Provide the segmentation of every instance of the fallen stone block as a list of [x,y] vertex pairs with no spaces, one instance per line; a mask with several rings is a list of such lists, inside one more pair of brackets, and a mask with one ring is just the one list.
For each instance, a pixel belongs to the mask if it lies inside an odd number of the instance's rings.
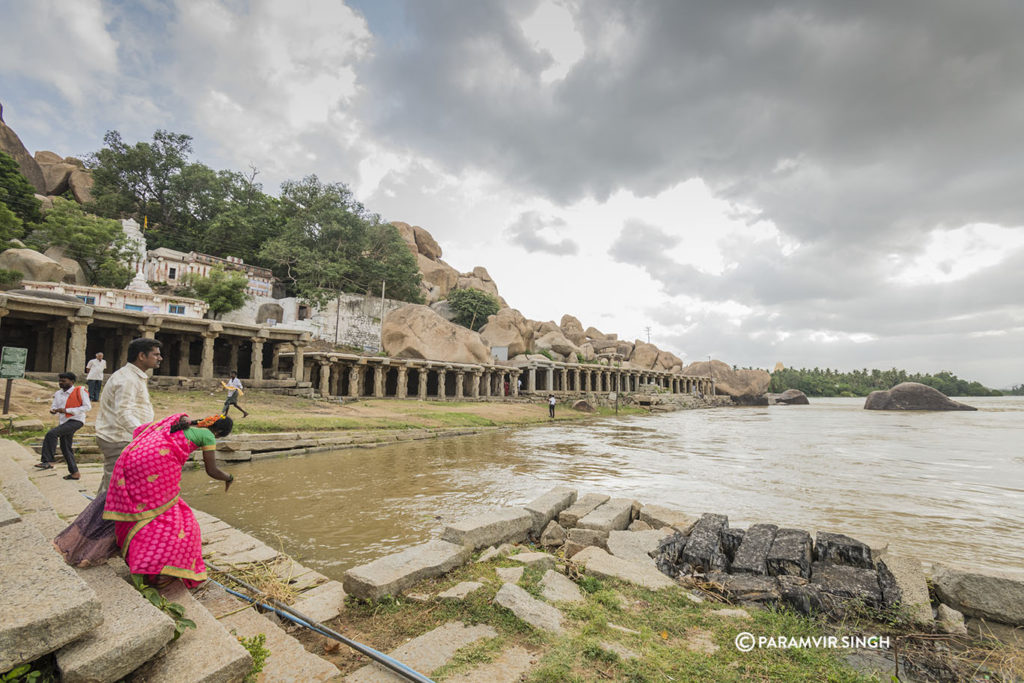
[[21,521],[21,517],[14,509],[4,496],[0,493],[0,526],[4,526]]
[[938,607],[935,622],[937,628],[940,632],[948,634],[966,636],[967,630],[963,614],[956,610],[942,603]]
[[171,618],[155,607],[138,591],[108,566],[104,565],[78,571],[78,575],[95,591],[101,605],[102,623],[80,638],[57,651],[56,661],[61,673],[61,680],[67,683],[119,680],[152,658],[174,635],[175,625]]
[[292,607],[316,622],[323,623],[339,616],[343,612],[346,594],[341,583],[333,580],[306,591],[300,594]]
[[782,528],[777,531],[774,541],[766,559],[768,574],[773,576],[784,575],[800,576],[804,578],[810,578],[810,574],[812,558],[812,544],[810,535],[805,531],[797,529]]
[[779,582],[773,577],[758,576],[745,574],[729,574],[722,572],[712,572],[707,575],[707,580],[720,586],[723,593],[734,601],[746,603],[767,604],[774,604],[778,602],[781,596]]
[[730,573],[746,573],[758,575],[763,575],[767,574],[766,560],[775,538],[778,528],[775,524],[757,524],[751,526],[746,532],[730,566]]
[[654,555],[655,565],[661,573],[674,578],[680,574],[679,561],[680,556],[688,540],[688,536],[677,531],[661,541]]
[[590,546],[594,546],[607,549],[607,540],[609,535],[608,531],[592,529],[574,528],[568,530],[567,537],[567,541],[578,544],[585,547]]
[[742,542],[746,532],[745,529],[725,527],[721,533],[721,548],[727,559],[728,563],[731,564],[739,547]]
[[482,583],[474,581],[463,581],[449,589],[438,594],[438,599],[452,601],[462,601],[470,594],[483,587]]
[[508,567],[496,568],[496,574],[503,583],[508,583],[517,584],[521,579],[525,571],[525,566],[520,566],[518,567]]
[[868,545],[846,535],[826,532],[817,532],[814,548],[814,556],[816,561],[868,569],[874,569],[871,550]]
[[599,506],[610,500],[610,496],[602,494],[592,493],[588,493],[577,499],[575,503],[565,510],[559,513],[558,520],[559,524],[564,528],[569,529],[577,526],[577,522]]
[[753,617],[748,611],[736,608],[728,608],[724,609],[719,609],[710,611],[709,614],[716,617],[731,619],[749,620]]
[[433,540],[348,570],[345,574],[343,584],[346,593],[361,599],[376,600],[386,595],[397,595],[404,589],[423,579],[439,576],[465,563],[471,555],[471,548],[441,540]]
[[16,420],[11,423],[12,431],[18,432],[21,431],[42,431],[46,429],[46,427],[42,421],[37,419],[23,419],[21,420]]
[[545,570],[553,569],[555,565],[555,558],[549,554],[541,552],[527,552],[510,556],[509,559],[519,562],[529,567],[539,568]]
[[511,611],[520,619],[535,628],[558,634],[562,632],[562,614],[557,609],[534,598],[522,588],[510,583],[505,583],[499,590],[495,597],[494,602]]
[[573,504],[577,498],[577,490],[566,487],[556,487],[523,507],[532,516],[533,522],[530,532],[532,536],[536,537],[540,535],[543,529],[563,511]]
[[644,531],[651,530],[654,528],[649,524],[639,519],[636,519],[626,528],[630,531]]
[[608,532],[612,530],[625,530],[632,521],[633,501],[629,499],[610,499],[578,521],[577,526],[583,529],[590,529]]
[[688,540],[679,557],[679,562],[687,573],[703,573],[724,570],[727,565],[727,558],[722,549],[721,536],[724,529],[728,528],[728,520],[726,516],[710,513],[705,513],[691,530]]
[[858,600],[871,607],[877,608],[882,606],[882,595],[876,570],[856,567],[819,562],[815,562],[812,566],[810,582],[824,592],[837,597],[850,600]]
[[584,600],[582,593],[576,584],[564,575],[554,570],[548,570],[544,575],[540,583],[542,597],[549,602],[580,602]]
[[983,618],[1015,626],[1024,626],[1024,571],[998,570],[987,570],[983,573],[960,570],[943,564],[935,564],[932,569],[932,581],[941,602],[967,615]]
[[219,450],[215,452],[217,462],[218,461],[229,462],[244,462],[252,460],[252,451],[248,450],[221,451]]
[[506,556],[514,552],[516,546],[506,543],[496,547],[490,547],[482,553],[480,557],[477,561],[479,563],[486,562],[500,556]]
[[559,525],[556,521],[552,520],[547,525],[541,535],[540,540],[541,545],[545,547],[559,547],[564,543],[567,537],[567,533],[565,529]]
[[442,534],[442,540],[459,545],[469,546],[473,550],[506,542],[516,542],[524,540],[533,523],[533,515],[521,508],[507,508],[485,513],[447,526]]
[[658,530],[640,531],[610,531],[607,541],[607,549],[611,555],[628,560],[654,566],[655,562],[651,554],[656,554],[662,541],[675,533],[671,527],[664,527]]
[[[400,646],[387,654],[395,659],[425,675],[447,663],[458,650],[481,640],[496,637],[497,633],[491,626],[483,625],[467,626],[458,621],[445,624]],[[359,669],[344,679],[351,683],[389,683],[405,680],[378,664],[372,663]]]
[[5,549],[0,568],[0,671],[5,672],[55,650],[75,640],[102,624],[101,604],[95,593],[57,553],[34,526],[21,522],[0,527],[0,548]]
[[933,620],[929,593],[921,563],[915,559],[886,552],[876,558],[879,584],[882,592],[883,605],[888,608],[901,608],[913,624],[928,625]]
[[516,646],[506,650],[493,660],[468,671],[445,679],[446,683],[519,683],[526,678],[526,674],[535,662],[537,657],[523,648]]
[[588,547],[576,554],[573,560],[586,568],[587,572],[599,577],[613,578],[637,585],[647,589],[656,590],[677,585],[674,581],[657,570],[655,566],[628,561],[611,555],[604,550],[596,547]]

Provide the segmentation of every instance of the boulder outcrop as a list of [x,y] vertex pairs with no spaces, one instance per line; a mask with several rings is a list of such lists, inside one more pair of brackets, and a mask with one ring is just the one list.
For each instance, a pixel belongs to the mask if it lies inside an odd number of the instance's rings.
[[532,325],[518,310],[510,308],[504,308],[494,315],[488,317],[488,322],[480,329],[480,335],[484,342],[492,346],[508,346],[508,354],[510,358],[527,352],[533,348],[534,333]]
[[455,287],[459,279],[459,273],[445,262],[432,260],[422,254],[417,254],[417,264],[422,275],[424,284],[428,287],[428,302],[432,303],[442,299]]
[[3,251],[0,255],[0,269],[13,270],[22,273],[26,280],[53,282],[63,282],[68,275],[67,271],[60,263],[45,255],[30,249],[13,248]]
[[593,340],[603,341],[608,339],[608,336],[602,333],[594,327],[591,326],[586,329],[584,333],[587,338]]
[[575,345],[579,346],[586,342],[587,338],[581,323],[578,319],[573,316],[567,314],[562,316],[560,323],[560,328],[564,336]]
[[636,340],[629,360],[633,367],[644,369],[654,369],[659,355],[659,349],[654,345],[640,340]]
[[459,275],[455,288],[458,289],[476,289],[492,295],[500,299],[497,286],[485,268],[477,265],[470,273],[463,273]]
[[809,401],[807,397],[802,391],[795,389],[788,389],[781,393],[773,396],[775,404],[790,405],[808,405]]
[[76,201],[82,204],[90,203],[93,199],[91,193],[94,181],[89,171],[81,169],[77,169],[72,172],[68,178],[68,182],[69,188]]
[[40,193],[46,194],[46,181],[38,163],[28,151],[16,133],[4,123],[2,103],[0,106],[0,149],[12,157],[18,165],[20,171],[28,180],[31,185]]
[[64,282],[79,285],[89,285],[88,279],[81,265],[75,260],[66,256],[62,248],[54,246],[45,251],[44,255],[59,263],[66,273],[63,279]]
[[721,361],[713,360],[709,365],[709,361],[701,361],[690,364],[681,370],[683,374],[707,377],[711,377],[715,380],[716,393],[742,399],[746,397],[758,397],[766,393],[771,379],[770,374],[763,370],[746,369],[735,370],[729,365]]
[[61,157],[52,151],[37,151],[34,157],[43,175],[45,183],[45,195],[61,195],[69,189],[68,181],[73,171],[82,170],[77,166],[67,162]]
[[384,350],[390,357],[437,360],[471,364],[486,363],[490,361],[490,349],[476,332],[449,322],[428,307],[415,304],[409,304],[389,312],[383,320],[382,338]]
[[971,411],[977,410],[976,408],[950,399],[938,390],[923,384],[912,382],[904,382],[887,391],[877,391],[870,393],[865,402],[864,409],[871,410],[948,410]]
[[545,350],[552,351],[566,357],[574,357],[579,350],[577,346],[570,341],[562,334],[560,330],[554,330],[548,332],[537,338],[534,342],[534,348],[537,350]]

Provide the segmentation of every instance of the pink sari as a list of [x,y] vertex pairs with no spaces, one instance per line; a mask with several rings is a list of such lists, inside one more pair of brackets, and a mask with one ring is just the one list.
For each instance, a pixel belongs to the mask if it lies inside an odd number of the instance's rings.
[[183,414],[176,414],[158,422],[142,425],[135,430],[132,441],[116,460],[102,518],[115,521],[116,540],[132,574],[163,575],[181,578],[186,587],[195,587],[207,579],[202,554],[200,528],[189,506],[180,499],[181,469],[195,445],[186,438],[182,430],[171,434],[170,429]]

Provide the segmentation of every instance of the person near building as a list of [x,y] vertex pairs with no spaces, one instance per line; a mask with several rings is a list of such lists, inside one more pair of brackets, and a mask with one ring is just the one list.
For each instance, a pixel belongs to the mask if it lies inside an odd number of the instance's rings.
[[99,352],[87,363],[86,368],[87,373],[86,380],[90,399],[93,403],[99,400],[103,378],[106,366],[103,353]]
[[162,361],[161,342],[150,338],[138,338],[129,343],[127,355],[128,362],[110,376],[102,393],[95,427],[97,443],[104,458],[104,474],[96,497],[106,494],[116,460],[131,440],[134,430],[142,424],[152,422],[154,414],[148,391],[148,371],[157,369]]
[[69,472],[63,479],[77,480],[81,477],[74,457],[73,446],[73,434],[84,425],[86,416],[92,405],[89,396],[84,387],[75,385],[76,377],[73,373],[63,372],[58,375],[58,388],[53,397],[50,413],[59,415],[58,426],[48,431],[43,440],[41,462],[34,466],[41,469],[52,469],[58,441]]
[[229,410],[232,405],[243,413],[243,418],[248,417],[248,412],[238,404],[238,396],[244,393],[241,381],[238,379],[236,370],[230,373],[230,378],[226,383],[222,381],[221,384],[228,392],[228,394],[221,412],[224,416],[228,415]]
[[548,400],[549,412],[549,416],[552,420],[555,416],[556,397],[553,394],[549,394]]

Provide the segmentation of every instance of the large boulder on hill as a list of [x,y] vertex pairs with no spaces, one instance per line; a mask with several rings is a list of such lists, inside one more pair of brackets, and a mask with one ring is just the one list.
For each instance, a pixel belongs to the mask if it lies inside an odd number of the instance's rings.
[[607,336],[599,331],[594,327],[593,326],[586,328],[584,334],[588,339],[602,341],[607,340]]
[[579,352],[583,355],[584,362],[593,362],[596,358],[596,354],[594,348],[590,342],[586,342],[581,344],[579,348]]
[[79,285],[89,285],[88,279],[81,265],[73,259],[66,256],[62,247],[53,246],[47,249],[43,254],[59,263],[66,273],[62,282]]
[[622,356],[624,359],[628,359],[633,355],[635,347],[632,341],[630,342],[622,340],[617,340],[615,343],[615,352]]
[[413,226],[414,237],[419,253],[433,260],[439,260],[442,255],[442,250],[440,246],[428,231],[419,226]]
[[587,338],[581,323],[578,319],[573,316],[567,314],[562,316],[559,326],[564,336],[574,344],[579,346],[586,342]]
[[68,163],[60,156],[50,151],[37,151],[34,157],[42,172],[45,183],[45,194],[50,195],[61,195],[69,189],[69,178],[73,171],[81,170],[78,166]]
[[647,369],[654,369],[659,355],[659,349],[654,345],[637,339],[634,343],[632,353],[628,358],[632,366],[636,368]]
[[672,353],[665,351],[660,351],[654,369],[672,372],[678,372],[683,366],[683,361]]
[[498,289],[496,284],[490,276],[486,269],[478,266],[468,273],[463,273],[459,275],[455,288],[458,289],[476,289],[488,293],[499,299]]
[[33,195],[40,203],[40,212],[44,214],[48,211],[53,208],[53,203],[54,199],[53,197],[37,194]]
[[938,390],[926,385],[914,382],[904,382],[887,391],[877,391],[870,393],[865,402],[864,409],[873,410],[931,410],[935,411],[948,410],[973,411],[977,408],[950,399]]
[[682,374],[703,377],[713,377],[716,389],[716,394],[740,398],[759,397],[766,393],[770,382],[770,374],[763,370],[735,370],[729,365],[721,361],[713,360],[709,368],[709,361],[700,361],[691,364],[682,369]]
[[415,255],[419,253],[416,245],[414,233],[412,226],[407,223],[396,221],[392,221],[391,224],[398,230],[399,234],[406,243],[413,255]]
[[93,199],[91,193],[93,185],[93,179],[91,174],[88,170],[76,169],[69,175],[68,180],[69,188],[76,201],[82,204],[90,203]]
[[476,332],[449,322],[425,305],[408,304],[386,314],[383,321],[382,338],[385,353],[390,357],[434,360],[472,364],[490,363],[490,349]]
[[557,332],[561,333],[561,329],[552,321],[530,321],[536,337],[542,336],[550,332]]
[[417,264],[422,275],[424,284],[428,287],[430,294],[428,301],[432,303],[446,297],[456,285],[460,276],[456,270],[443,261],[434,261],[421,254],[417,254]]
[[0,255],[0,269],[14,270],[23,274],[25,280],[48,282],[63,282],[68,274],[62,265],[53,259],[43,254],[30,249],[13,248],[3,251]]
[[533,348],[534,333],[532,325],[518,310],[510,308],[503,308],[496,314],[489,316],[487,322],[480,330],[480,334],[483,341],[492,347],[497,346],[507,346],[509,358],[525,353]]
[[16,133],[4,123],[2,103],[0,106],[0,149],[12,157],[18,165],[20,171],[28,180],[37,192],[45,194],[46,184],[42,171],[36,161],[25,147]]
[[562,356],[567,357],[574,356],[580,349],[565,337],[560,330],[555,330],[546,333],[534,340],[534,349],[552,351]]

